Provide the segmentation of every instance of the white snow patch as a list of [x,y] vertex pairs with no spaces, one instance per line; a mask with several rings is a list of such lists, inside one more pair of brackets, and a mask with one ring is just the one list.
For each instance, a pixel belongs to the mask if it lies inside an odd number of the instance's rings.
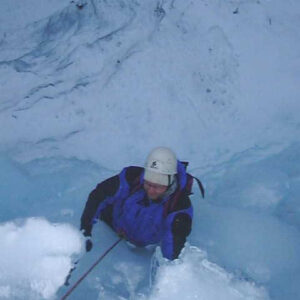
[[22,296],[25,292],[36,294],[44,299],[48,299],[52,297],[63,283],[72,265],[72,255],[79,254],[82,248],[82,239],[80,233],[70,225],[66,224],[52,224],[44,219],[30,218],[19,224],[16,222],[8,222],[0,225],[0,242],[1,246],[0,253],[0,296],[9,298]]
[[171,262],[167,261],[160,261],[160,266],[157,273],[156,281],[154,285],[154,290],[149,300],[178,299],[192,300],[199,299],[204,299],[217,300],[221,299],[232,300],[240,300],[245,299],[250,300],[264,300],[269,299],[267,292],[262,288],[257,286],[253,283],[240,279],[236,278],[217,265],[210,262],[203,251],[196,247],[187,246],[179,259]]

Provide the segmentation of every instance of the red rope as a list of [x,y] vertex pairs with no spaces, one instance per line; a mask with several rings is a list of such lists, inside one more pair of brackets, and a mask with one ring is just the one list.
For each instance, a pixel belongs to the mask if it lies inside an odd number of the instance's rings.
[[97,259],[93,265],[80,277],[77,281],[65,294],[61,299],[62,300],[66,299],[76,288],[85,278],[96,266],[118,243],[122,240],[122,237],[121,237]]

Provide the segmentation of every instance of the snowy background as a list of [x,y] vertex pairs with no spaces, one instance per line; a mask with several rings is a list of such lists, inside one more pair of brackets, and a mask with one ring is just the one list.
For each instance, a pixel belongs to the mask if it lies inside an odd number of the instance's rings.
[[73,275],[71,284],[116,240],[116,236],[102,224],[94,227],[94,249],[84,256],[82,236],[78,230],[80,218],[87,196],[97,183],[128,165],[142,165],[151,148],[159,145],[172,147],[180,159],[190,161],[190,172],[203,180],[207,194],[203,201],[195,185],[192,199],[195,209],[193,231],[180,258],[171,263],[156,256],[161,261],[154,282],[149,283],[152,251],[131,249],[124,243],[119,244],[74,292],[69,299],[120,299],[279,300],[300,300],[300,116],[300,2],[296,0],[90,0],[83,1],[50,0],[0,0],[0,299],[59,299],[68,289],[62,285],[72,263],[82,257]]

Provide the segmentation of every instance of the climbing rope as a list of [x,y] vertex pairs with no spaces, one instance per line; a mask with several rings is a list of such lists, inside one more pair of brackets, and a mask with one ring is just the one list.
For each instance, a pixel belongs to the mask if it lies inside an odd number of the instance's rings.
[[64,295],[61,299],[61,300],[65,300],[77,287],[85,278],[100,262],[122,239],[122,237],[121,237],[97,259],[93,265],[78,279],[75,283]]

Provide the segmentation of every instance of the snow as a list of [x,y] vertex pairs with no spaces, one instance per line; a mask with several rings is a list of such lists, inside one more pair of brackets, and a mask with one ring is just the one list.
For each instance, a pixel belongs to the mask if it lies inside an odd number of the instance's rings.
[[[299,85],[300,73],[299,2],[295,0],[230,1],[132,0],[99,1],[26,0],[0,1],[0,271],[0,299],[49,299],[61,297],[67,289],[62,285],[71,265],[82,252],[82,238],[78,229],[82,210],[89,192],[102,180],[115,174],[127,165],[142,165],[151,148],[159,145],[172,147],[179,158],[190,162],[190,172],[202,180],[206,189],[206,199],[202,199],[195,186],[193,199],[195,215],[192,232],[181,258],[173,262],[160,261],[155,282],[150,286],[152,251],[131,249],[124,243],[119,244],[74,292],[73,299],[207,299],[257,299],[292,300],[300,298],[300,243],[299,164],[300,154]],[[95,226],[93,251],[82,257],[72,276],[72,284],[116,240],[116,236],[102,224]]]
[[33,293],[45,299],[49,299],[54,296],[57,290],[65,281],[65,277],[72,265],[72,255],[77,254],[81,251],[82,245],[82,238],[76,229],[68,224],[51,224],[44,219],[31,218],[24,221],[12,222],[3,223],[0,227],[0,239],[1,243],[0,260],[0,268],[1,272],[0,281],[0,293],[1,299],[23,299],[24,295]]
[[151,296],[150,299],[188,299],[253,299],[269,299],[264,289],[255,287],[252,283],[245,281],[237,280],[223,269],[207,260],[206,254],[196,247],[186,246],[181,256],[181,261],[166,262],[161,264],[157,276],[157,282],[154,286],[154,291]]

